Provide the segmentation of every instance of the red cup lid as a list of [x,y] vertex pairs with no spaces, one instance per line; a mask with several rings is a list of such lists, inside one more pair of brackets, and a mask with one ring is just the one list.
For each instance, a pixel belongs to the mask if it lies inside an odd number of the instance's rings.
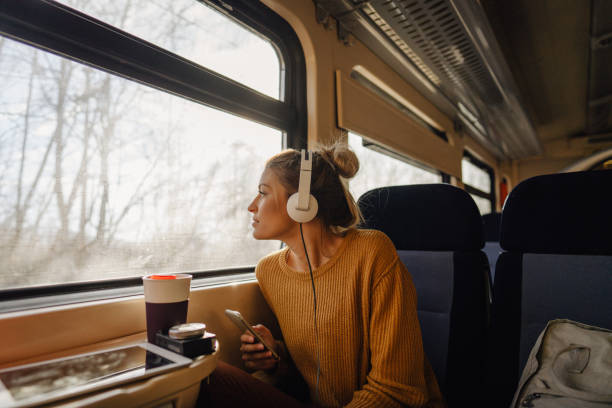
[[150,279],[159,280],[167,280],[176,279],[176,276],[172,275],[152,275],[151,274]]

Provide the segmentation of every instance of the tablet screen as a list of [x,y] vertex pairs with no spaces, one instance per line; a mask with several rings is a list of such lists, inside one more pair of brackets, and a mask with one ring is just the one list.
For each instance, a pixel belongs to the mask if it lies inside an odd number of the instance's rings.
[[46,394],[63,394],[63,391],[68,391],[76,389],[89,389],[88,385],[101,385],[107,383],[127,382],[131,378],[136,379],[146,377],[148,372],[163,371],[162,367],[176,366],[176,362],[148,350],[140,346],[131,346],[97,353],[76,356],[71,358],[63,359],[4,370],[0,371],[0,380],[13,399],[15,403],[34,397],[40,397]]

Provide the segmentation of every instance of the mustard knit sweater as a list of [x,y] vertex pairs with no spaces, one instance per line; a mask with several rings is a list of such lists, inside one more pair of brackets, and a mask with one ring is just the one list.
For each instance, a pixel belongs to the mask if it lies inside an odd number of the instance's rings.
[[309,273],[294,271],[287,264],[288,247],[262,259],[257,266],[256,275],[264,297],[278,320],[284,339],[284,344],[297,368],[309,386],[311,398],[314,402],[317,376],[317,349],[320,357],[319,403],[325,406],[374,407],[425,406],[432,407],[443,406],[438,386],[431,368],[424,355],[420,326],[417,318],[415,289],[408,271],[400,260],[390,239],[382,232],[371,230],[350,230],[339,248],[330,260],[313,271],[317,298],[318,346],[315,337],[312,288]]

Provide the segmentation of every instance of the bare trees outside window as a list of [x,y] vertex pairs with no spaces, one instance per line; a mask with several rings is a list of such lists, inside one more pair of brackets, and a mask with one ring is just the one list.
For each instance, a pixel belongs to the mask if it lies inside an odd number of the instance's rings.
[[[0,287],[6,288],[55,283],[95,280],[163,272],[192,271],[253,264],[262,256],[279,247],[277,242],[258,242],[251,238],[246,207],[256,192],[258,178],[265,159],[282,147],[281,132],[95,69],[0,36]],[[262,39],[234,23],[234,35],[225,18],[198,20],[197,8],[213,13],[197,2],[162,2],[148,1],[104,2],[74,0],[67,3],[72,7],[98,13],[95,17],[117,26],[144,32],[150,26],[151,42],[159,40],[164,47],[173,47],[191,57],[198,53],[213,60],[259,52],[262,65],[250,59],[250,71],[258,73],[245,79],[248,86],[279,98],[279,62],[271,44],[262,59]],[[222,36],[230,43],[209,43],[205,37],[191,34],[202,31],[216,36],[223,29]]]
[[104,2],[89,0],[58,0],[61,2],[88,15],[107,23],[202,66],[222,74],[272,98],[279,99],[280,82],[279,61],[275,48],[258,34],[236,23],[219,12],[195,0],[128,0]]

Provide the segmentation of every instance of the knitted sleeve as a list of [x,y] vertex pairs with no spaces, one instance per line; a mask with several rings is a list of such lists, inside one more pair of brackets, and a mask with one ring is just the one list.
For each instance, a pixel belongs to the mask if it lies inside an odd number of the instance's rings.
[[425,360],[420,327],[418,320],[416,306],[416,292],[409,274],[401,261],[396,256],[395,260],[373,285],[371,296],[371,307],[369,333],[370,342],[369,347],[371,368],[367,375],[367,382],[362,388],[354,392],[352,401],[346,406],[350,407],[395,407],[408,406],[415,407],[424,406],[428,400],[427,386],[425,376]]
[[[260,380],[278,387],[281,386],[283,381],[303,381],[287,349],[283,339],[275,339],[276,350],[280,356],[280,360],[274,369],[266,372],[260,371],[255,372],[254,376]],[[255,272],[259,287],[263,297],[270,309],[274,314],[274,309],[269,299],[269,295],[267,289],[263,283],[264,279],[265,270],[273,261],[273,254],[261,260],[256,267]]]

